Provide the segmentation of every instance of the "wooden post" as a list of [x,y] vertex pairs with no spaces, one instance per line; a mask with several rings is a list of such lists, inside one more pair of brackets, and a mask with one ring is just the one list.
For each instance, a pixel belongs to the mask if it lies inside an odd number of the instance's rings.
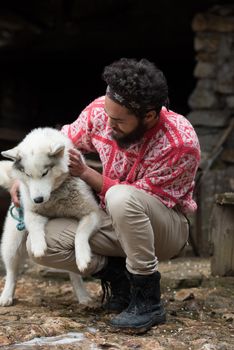
[[211,274],[215,276],[226,276],[230,275],[234,276],[234,193],[233,192],[229,193],[225,193],[216,195],[216,200],[213,211],[211,221],[211,239],[213,246],[213,255],[211,261]]

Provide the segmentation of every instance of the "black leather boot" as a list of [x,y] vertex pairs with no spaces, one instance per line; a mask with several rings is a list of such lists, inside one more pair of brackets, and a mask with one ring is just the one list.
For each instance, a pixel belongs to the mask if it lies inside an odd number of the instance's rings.
[[120,312],[127,308],[129,304],[130,300],[130,283],[128,278],[126,269],[125,264],[126,259],[121,257],[108,257],[108,264],[100,271],[93,275],[93,277],[101,279],[101,283],[103,291],[103,298],[102,302],[104,302],[103,307],[106,311],[111,312]]
[[161,276],[158,271],[150,275],[136,275],[128,273],[131,286],[131,293],[132,295],[130,303],[126,310],[125,310],[109,322],[111,325],[117,328],[125,329],[128,331],[132,331],[136,333],[142,333],[146,331],[155,325],[163,323],[166,321],[166,317],[164,308],[160,300],[161,295],[160,290],[160,280]]

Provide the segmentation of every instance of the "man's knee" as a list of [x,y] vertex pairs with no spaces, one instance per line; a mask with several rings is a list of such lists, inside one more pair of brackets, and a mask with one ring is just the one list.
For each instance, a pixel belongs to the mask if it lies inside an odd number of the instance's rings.
[[127,185],[115,185],[110,188],[107,192],[105,197],[105,201],[107,210],[111,217],[119,217],[123,216],[131,205],[132,201],[131,199],[132,195],[132,190],[131,186]]

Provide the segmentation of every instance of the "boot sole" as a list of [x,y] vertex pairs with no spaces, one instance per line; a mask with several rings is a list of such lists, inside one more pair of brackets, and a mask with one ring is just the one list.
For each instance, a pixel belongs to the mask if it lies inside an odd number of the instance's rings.
[[141,334],[146,332],[152,327],[156,325],[164,324],[166,321],[166,313],[164,313],[160,315],[157,315],[157,319],[153,319],[143,325],[135,326],[129,327],[131,326],[118,325],[114,325],[110,323],[110,325],[116,329],[116,330],[120,330],[125,332],[128,333],[137,334]]

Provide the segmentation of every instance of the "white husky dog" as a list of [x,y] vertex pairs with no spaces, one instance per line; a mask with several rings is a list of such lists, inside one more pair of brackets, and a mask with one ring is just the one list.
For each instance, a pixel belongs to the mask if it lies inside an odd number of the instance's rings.
[[[38,128],[31,131],[18,146],[12,149],[2,152],[3,156],[14,161],[0,161],[0,186],[9,189],[14,179],[18,179],[20,183],[20,199],[24,214],[25,229],[21,232],[16,228],[17,222],[8,211],[5,223],[1,247],[2,258],[6,269],[6,282],[0,298],[0,306],[7,306],[12,304],[15,290],[18,268],[26,253],[26,238],[30,240],[31,253],[36,257],[40,257],[45,254],[47,247],[45,236],[45,226],[49,218],[64,217],[74,218],[78,220],[78,224],[75,239],[75,247],[76,261],[79,271],[85,271],[91,259],[91,252],[88,239],[98,230],[100,223],[100,214],[98,205],[89,186],[79,178],[69,175],[69,159],[68,150],[74,147],[71,141],[58,130],[51,128]],[[69,273],[76,296],[81,303],[87,303],[90,299],[80,275],[73,273]]]

